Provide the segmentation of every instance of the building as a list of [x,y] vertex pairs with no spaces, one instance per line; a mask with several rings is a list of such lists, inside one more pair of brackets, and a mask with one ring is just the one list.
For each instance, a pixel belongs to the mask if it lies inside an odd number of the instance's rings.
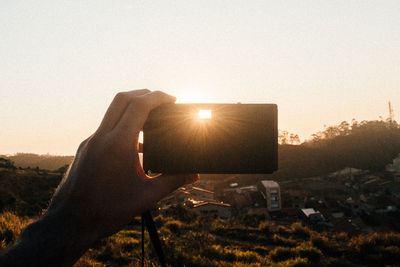
[[195,205],[196,203],[200,203],[206,201],[215,202],[214,196],[214,192],[198,187],[182,187],[177,190],[173,193],[161,200],[159,206],[162,209],[166,209],[172,206],[180,205],[189,206]]
[[259,186],[259,190],[266,201],[268,211],[276,211],[281,210],[281,198],[280,187],[278,183],[274,181],[270,180],[261,180]]
[[400,181],[400,171],[394,174],[394,182],[395,182],[399,183]]
[[203,202],[193,206],[193,209],[203,215],[206,216],[218,217],[223,218],[230,218],[231,216],[231,205],[226,203],[218,202]]
[[386,167],[386,169],[387,171],[396,172],[400,173],[400,155],[399,153],[397,157],[393,159],[393,163],[392,164],[388,164]]
[[209,190],[198,187],[193,186],[191,189],[187,190],[191,195],[192,198],[197,200],[204,201],[211,201],[215,199],[214,194],[214,192]]
[[322,222],[325,220],[322,214],[318,211],[316,211],[312,208],[307,208],[305,209],[300,209],[300,218],[306,223],[317,223]]
[[283,203],[282,205],[283,207],[300,208],[305,208],[305,204],[307,200],[308,193],[304,190],[300,189],[289,189],[283,192],[283,196],[281,202]]
[[191,196],[190,193],[185,190],[185,188],[179,188],[178,190],[171,194],[166,197],[159,202],[159,207],[162,209],[167,209],[172,206],[176,206],[177,205],[182,204]]

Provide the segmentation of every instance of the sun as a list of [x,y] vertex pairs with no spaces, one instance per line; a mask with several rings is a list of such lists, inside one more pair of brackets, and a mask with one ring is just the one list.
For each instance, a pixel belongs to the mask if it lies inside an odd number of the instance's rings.
[[210,119],[212,118],[212,114],[211,110],[209,110],[201,109],[200,111],[199,109],[198,115],[200,119]]

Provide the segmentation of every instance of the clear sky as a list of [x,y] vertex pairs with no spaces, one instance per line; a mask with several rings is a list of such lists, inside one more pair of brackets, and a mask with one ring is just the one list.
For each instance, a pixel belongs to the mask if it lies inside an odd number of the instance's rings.
[[277,103],[279,108],[279,128],[296,133],[303,139],[327,125],[339,124],[343,120],[377,119],[388,116],[387,100],[391,100],[395,110],[396,120],[400,119],[400,1],[353,1],[349,0],[337,1],[266,1],[206,0],[158,1],[94,1],[21,1],[3,0],[0,6],[0,153],[26,152],[64,154],[74,154],[79,143],[96,129],[113,97],[118,91],[139,88],[160,89],[176,96],[180,102],[256,102]]

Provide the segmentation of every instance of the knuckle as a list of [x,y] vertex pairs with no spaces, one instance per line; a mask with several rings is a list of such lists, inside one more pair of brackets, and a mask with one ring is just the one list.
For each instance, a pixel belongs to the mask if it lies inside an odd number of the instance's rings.
[[87,138],[83,141],[81,142],[78,148],[78,151],[82,150],[86,147],[87,147],[93,143],[93,141],[92,141],[95,135],[96,134],[93,134]]
[[114,100],[118,101],[116,102],[124,101],[127,97],[127,93],[125,92],[120,92],[116,94],[114,98]]
[[153,92],[154,96],[154,97],[159,98],[161,98],[167,95],[163,92],[159,90]]
[[157,95],[162,95],[165,93],[159,90],[155,90],[153,93]]
[[82,141],[79,146],[77,151],[79,152],[83,150],[87,144],[87,140],[89,140],[87,139],[83,141]]
[[98,143],[98,137],[94,135],[90,136],[86,141],[86,146],[90,148],[96,146]]

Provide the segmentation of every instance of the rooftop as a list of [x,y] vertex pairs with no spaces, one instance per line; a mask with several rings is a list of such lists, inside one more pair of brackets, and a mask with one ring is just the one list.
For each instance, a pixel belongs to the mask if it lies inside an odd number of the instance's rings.
[[204,192],[212,194],[214,194],[214,192],[209,190],[204,189],[199,187],[194,187],[193,185],[192,190]]
[[200,203],[193,206],[193,208],[196,208],[202,206],[209,205],[220,206],[227,207],[231,207],[231,205],[226,203],[218,202],[209,202],[205,201],[205,202]]
[[276,182],[272,180],[262,180],[261,183],[263,186],[267,188],[268,187],[279,187],[279,184]]
[[305,209],[301,209],[302,212],[308,217],[313,214],[319,213],[320,212],[316,211],[312,208],[307,208]]

